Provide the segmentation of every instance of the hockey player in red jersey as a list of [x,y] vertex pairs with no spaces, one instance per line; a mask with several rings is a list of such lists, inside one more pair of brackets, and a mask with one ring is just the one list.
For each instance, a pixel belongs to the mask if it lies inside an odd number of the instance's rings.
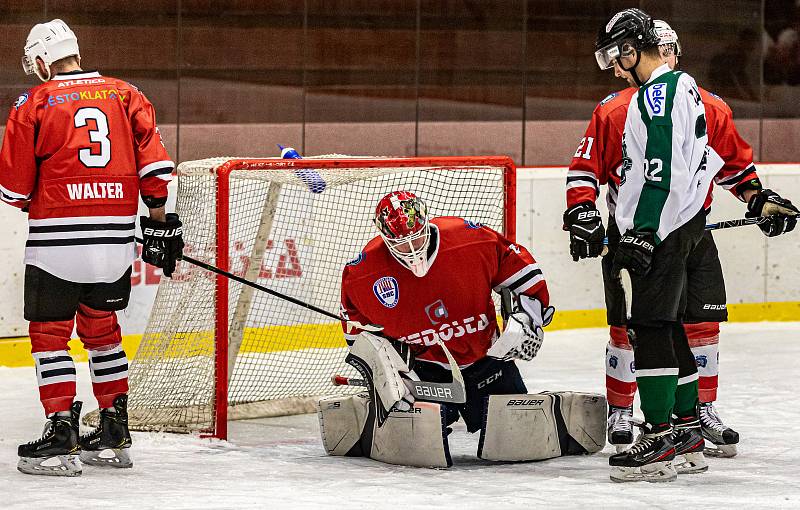
[[[567,209],[564,215],[564,225],[570,232],[570,250],[574,260],[601,255],[606,233],[595,205],[601,186],[608,185],[607,204],[613,219],[622,163],[622,135],[630,101],[637,88],[630,74],[615,64],[615,75],[628,81],[630,87],[606,96],[594,110],[590,124],[573,157],[567,176]],[[706,452],[724,456],[735,456],[738,434],[723,424],[713,405],[717,395],[719,322],[727,320],[726,300],[723,277],[717,250],[711,232],[707,232],[689,260],[690,274],[685,331],[699,370],[700,420],[704,437],[711,443]],[[609,255],[603,258],[603,273],[610,338],[606,353],[606,383],[609,406],[608,439],[612,444],[623,445],[632,443],[633,437],[630,420],[636,386],[633,352],[625,330],[624,305],[621,289],[611,273],[615,245],[620,235],[614,221],[608,220]],[[724,165],[715,177],[714,182],[748,204],[748,216],[764,216],[774,214],[770,204],[793,210],[792,204],[762,186],[753,163],[753,151],[737,132],[730,108],[721,98],[701,88],[700,95],[705,107],[709,144],[724,161]],[[666,22],[655,20],[664,60],[674,69],[681,51],[677,35]],[[778,213],[761,228],[768,237],[791,231],[796,226],[796,217]],[[704,208],[710,210],[713,190],[709,189]]]
[[[449,454],[446,461],[436,462],[428,457],[442,445],[442,436],[427,447],[420,446],[442,433],[442,421],[446,427],[462,417],[469,432],[482,431],[479,456],[496,460],[530,460],[549,456],[524,456],[525,446],[518,447],[524,457],[512,459],[496,449],[489,438],[503,430],[507,406],[499,413],[492,413],[492,398],[504,395],[526,396],[527,390],[513,359],[533,359],[542,343],[543,329],[554,315],[542,270],[528,251],[489,228],[458,217],[440,217],[429,219],[425,203],[411,192],[399,191],[386,195],[376,207],[375,224],[380,235],[371,240],[356,259],[347,264],[342,275],[341,308],[344,321],[383,325],[382,334],[411,349],[413,363],[409,364],[377,338],[372,338],[342,321],[351,357],[363,358],[360,371],[373,379],[377,397],[389,412],[423,413],[423,418],[412,415],[414,420],[423,420],[427,407],[411,407],[415,400],[399,379],[398,373],[428,382],[443,383],[453,379],[448,351],[463,375],[467,402],[441,405],[442,417],[435,411],[429,436],[424,435],[424,420],[402,433],[394,429],[400,425],[383,425],[361,433],[362,422],[356,426],[369,445],[361,445],[358,453],[387,462],[416,465],[449,465]],[[500,333],[491,291],[513,296],[505,331]],[[339,436],[326,438],[323,429],[323,439],[332,454],[354,454],[349,447],[339,453],[342,443]],[[385,388],[393,384],[399,392],[386,398]],[[564,447],[549,457],[576,452]],[[390,364],[370,363],[368,358],[391,360]],[[529,446],[536,440],[522,437],[520,443]],[[600,432],[602,436],[605,417],[603,408]],[[507,443],[514,444],[514,438],[509,437]],[[337,410],[345,404],[337,401]],[[420,448],[413,453],[412,445]]]
[[[81,69],[77,36],[59,19],[33,26],[25,44],[23,67],[27,74],[35,74],[44,82],[21,95],[11,109],[0,154],[0,199],[28,213],[29,235],[25,250],[24,316],[30,323],[29,332],[41,399],[48,421],[41,439],[19,446],[19,470],[31,474],[74,476],[82,473],[76,454],[86,463],[124,468],[133,465],[126,450],[132,445],[127,425],[127,360],[115,312],[124,309],[129,301],[131,265],[136,255],[134,233],[140,195],[151,214],[140,219],[144,239],[143,260],[162,268],[169,277],[182,250],[181,224],[176,214],[165,214],[166,191],[174,166],[163,145],[151,103],[137,88],[121,80]],[[76,321],[78,335],[88,351],[93,390],[100,408],[100,424],[94,432],[77,437],[81,403],[76,401],[76,369],[67,347]],[[55,457],[60,463],[44,462]],[[99,455],[106,449],[114,455]]]

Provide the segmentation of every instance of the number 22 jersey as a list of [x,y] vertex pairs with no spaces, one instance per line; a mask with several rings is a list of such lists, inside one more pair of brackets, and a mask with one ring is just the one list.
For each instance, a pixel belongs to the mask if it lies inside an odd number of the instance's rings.
[[164,205],[174,165],[168,156],[157,127],[153,106],[138,89],[124,81],[86,70],[61,74],[21,95],[11,109],[0,154],[0,199],[16,207],[27,208],[29,215],[29,233],[25,251],[25,263],[38,267],[60,278],[79,283],[114,282],[124,274],[135,258],[135,223],[140,193],[147,207],[157,208]]

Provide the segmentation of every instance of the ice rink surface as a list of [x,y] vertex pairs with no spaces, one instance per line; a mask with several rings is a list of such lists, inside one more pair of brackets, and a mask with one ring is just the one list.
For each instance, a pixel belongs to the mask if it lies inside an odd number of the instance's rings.
[[[719,413],[742,437],[738,457],[731,459],[709,459],[710,469],[706,474],[680,476],[676,482],[664,484],[637,483],[615,484],[608,480],[609,447],[595,456],[561,458],[537,463],[493,464],[476,459],[477,435],[471,436],[459,425],[450,438],[454,467],[440,470],[388,466],[363,458],[327,457],[322,449],[315,415],[232,422],[230,443],[188,436],[134,432],[134,469],[119,470],[84,467],[83,476],[75,478],[31,476],[17,472],[16,445],[36,438],[43,424],[33,368],[0,368],[0,509],[66,508],[161,509],[324,508],[345,510],[367,508],[548,508],[757,509],[800,508],[800,408],[796,403],[800,356],[800,323],[753,323],[722,325]],[[549,332],[537,359],[520,365],[530,391],[562,389],[604,392],[603,359],[607,332],[603,329]],[[87,410],[96,406],[89,384],[88,368],[85,363],[78,366],[79,394]]]

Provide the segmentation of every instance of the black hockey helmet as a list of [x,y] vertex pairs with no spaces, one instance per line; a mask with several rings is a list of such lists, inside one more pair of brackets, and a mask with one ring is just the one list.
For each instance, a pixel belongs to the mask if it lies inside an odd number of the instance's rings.
[[[637,8],[630,8],[617,13],[605,24],[600,28],[597,39],[595,57],[600,68],[604,70],[612,67],[614,61],[619,59],[625,52],[635,49],[639,54],[642,50],[659,45],[659,39],[653,18],[648,14]],[[630,68],[625,70],[630,71],[638,65],[639,57],[637,53],[637,62]]]

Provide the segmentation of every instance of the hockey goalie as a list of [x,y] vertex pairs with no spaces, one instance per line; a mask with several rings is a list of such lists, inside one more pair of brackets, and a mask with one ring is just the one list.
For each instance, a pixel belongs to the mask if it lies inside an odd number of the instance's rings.
[[[363,456],[391,464],[431,467],[452,466],[447,439],[451,424],[463,418],[469,433],[480,431],[478,457],[488,460],[505,461],[537,460],[599,451],[605,444],[605,399],[602,395],[571,392],[528,393],[514,359],[531,360],[537,353],[543,342],[543,328],[549,324],[554,312],[541,269],[528,251],[489,228],[457,217],[429,218],[425,202],[409,191],[396,191],[385,196],[377,205],[374,221],[379,234],[343,269],[341,314],[349,353],[346,360],[362,374],[366,391],[358,395],[323,398],[318,405],[323,444],[330,455]],[[491,291],[502,293],[505,331],[499,332]],[[383,325],[379,334],[369,333],[367,325]]]

